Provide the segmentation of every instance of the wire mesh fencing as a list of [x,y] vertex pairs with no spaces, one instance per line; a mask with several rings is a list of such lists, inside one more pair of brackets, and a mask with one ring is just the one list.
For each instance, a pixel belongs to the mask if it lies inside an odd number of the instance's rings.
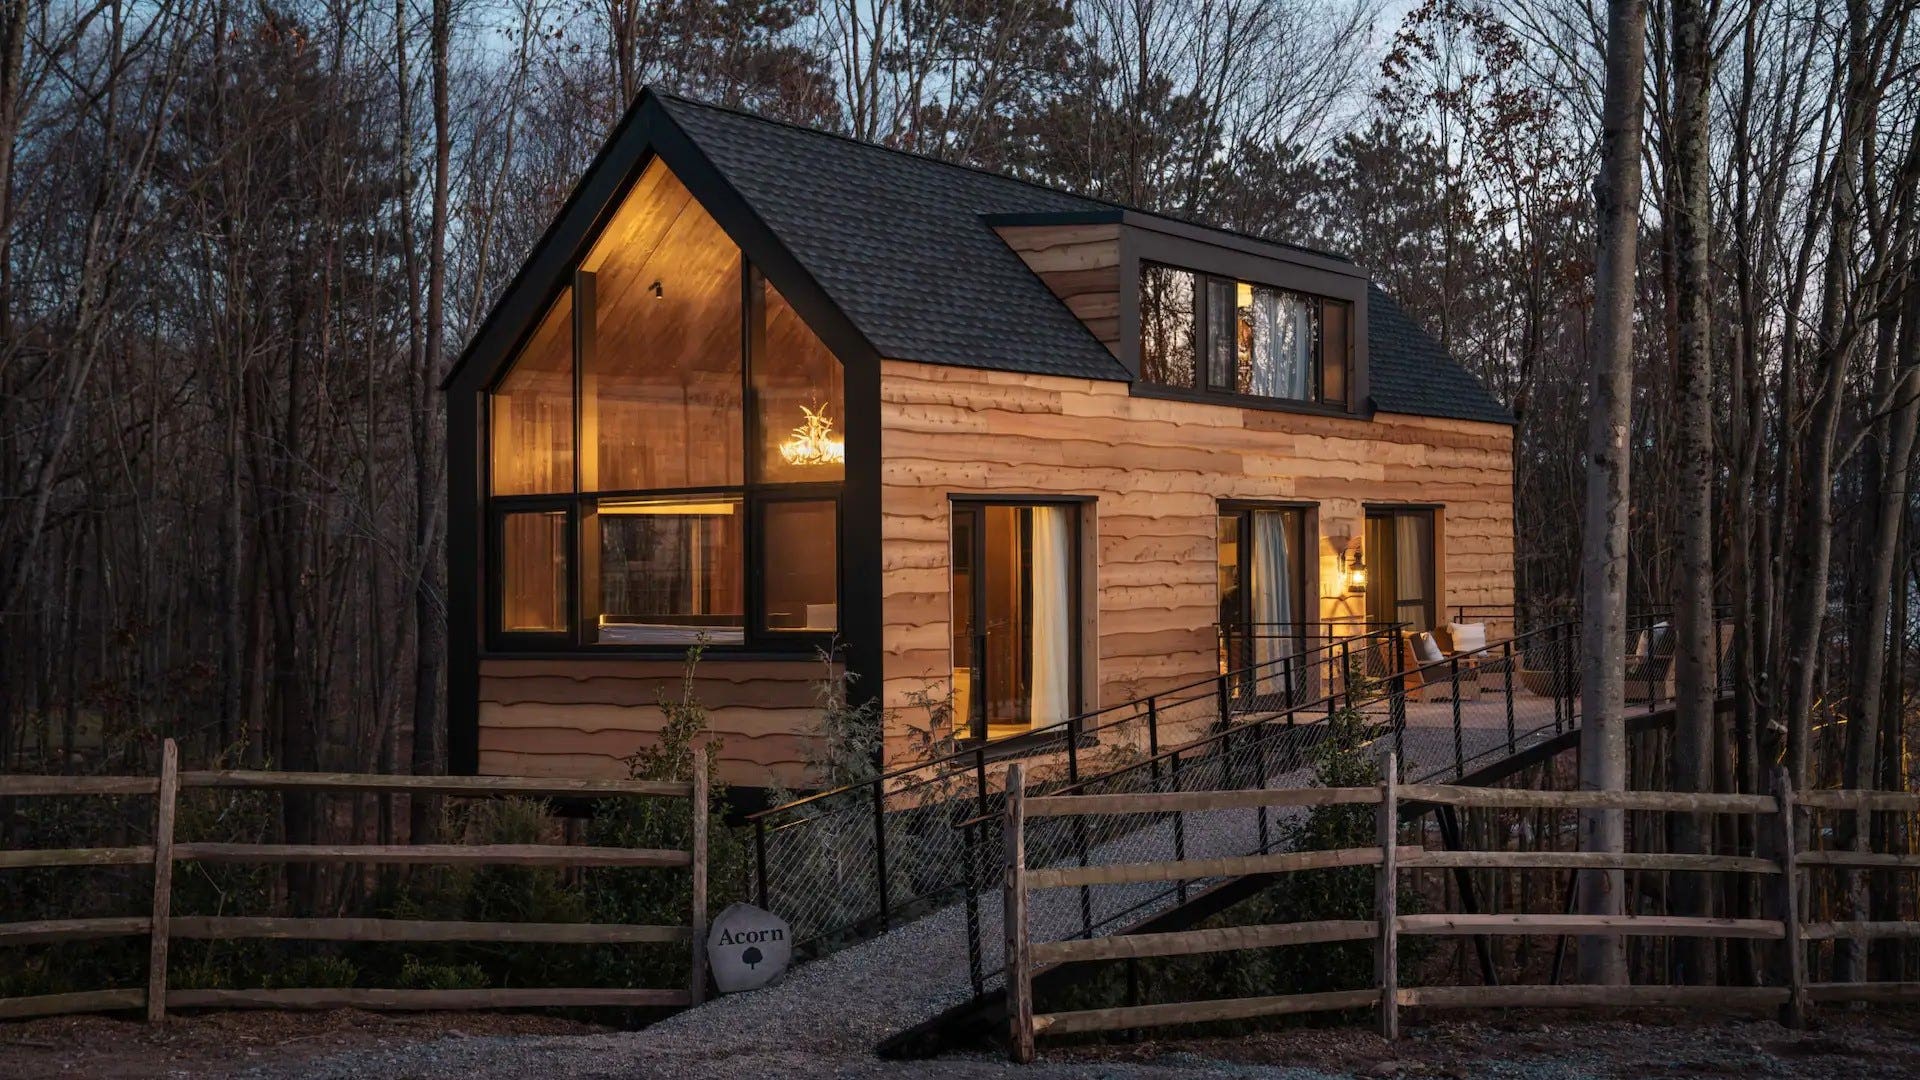
[[976,852],[956,823],[999,811],[1009,762],[1025,764],[1030,790],[1044,792],[1079,782],[1085,776],[1115,774],[1161,753],[1163,747],[1203,741],[1215,732],[1273,717],[1304,718],[1337,697],[1354,673],[1384,668],[1395,631],[1376,631],[1279,652],[1257,664],[1166,689],[1039,729],[1003,743],[982,744],[752,815],[755,901],[789,921],[798,944],[820,950],[879,932],[932,910],[966,892]]

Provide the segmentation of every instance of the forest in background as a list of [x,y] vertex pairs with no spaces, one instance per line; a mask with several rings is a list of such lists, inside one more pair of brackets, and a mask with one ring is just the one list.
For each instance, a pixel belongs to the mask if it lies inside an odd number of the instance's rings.
[[[1594,315],[1595,205],[1608,11],[1588,0],[1437,0],[1391,9],[1370,0],[500,0],[300,0],[0,0],[0,763],[26,769],[131,765],[161,736],[180,737],[187,756],[305,769],[432,772],[444,764],[444,445],[438,382],[633,95],[645,84],[1214,224],[1351,254],[1517,414],[1518,596],[1536,614],[1576,608]],[[1792,752],[1819,778],[1903,787],[1919,573],[1909,481],[1920,402],[1920,293],[1915,284],[1920,83],[1914,0],[1655,1],[1648,8],[1631,370],[1629,607],[1662,608],[1703,577],[1736,623],[1737,709],[1710,741],[1717,785],[1752,790],[1765,764]]]

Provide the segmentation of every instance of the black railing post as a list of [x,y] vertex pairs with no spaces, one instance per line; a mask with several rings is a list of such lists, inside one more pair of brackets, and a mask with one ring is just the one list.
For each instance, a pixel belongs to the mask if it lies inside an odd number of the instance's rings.
[[[1267,756],[1268,741],[1262,729],[1255,746],[1255,757],[1253,765],[1257,773],[1256,788],[1263,790],[1268,788],[1270,780]],[[1268,808],[1264,803],[1257,808],[1258,818],[1259,849],[1264,855],[1269,849],[1269,819]]]
[[1389,721],[1394,733],[1395,749],[1396,758],[1401,762],[1403,770],[1406,759],[1404,743],[1404,733],[1406,725],[1406,691],[1404,673],[1395,672],[1389,679],[1390,692]]
[[986,815],[989,811],[989,795],[984,746],[976,748],[974,752],[977,796],[978,802],[978,815]]
[[754,824],[757,880],[756,889],[757,904],[763,910],[770,910],[768,899],[769,893],[767,877],[767,860],[765,820],[756,818]]
[[1449,669],[1451,709],[1457,777],[1464,777],[1464,749],[1463,745],[1460,664],[1457,656],[1449,659]]
[[1222,673],[1217,681],[1218,730],[1224,730],[1230,725],[1229,694],[1229,673]]
[[1503,658],[1505,715],[1507,730],[1509,755],[1515,752],[1517,743],[1515,721],[1514,676],[1514,656],[1511,638],[1503,646]]
[[1147,708],[1149,751],[1149,758],[1158,757],[1159,745],[1159,737],[1157,719],[1157,697],[1148,697]]
[[872,783],[873,801],[873,819],[875,838],[875,853],[880,921],[883,931],[890,928],[890,910],[884,812],[883,782],[877,777]]
[[[1176,861],[1185,861],[1185,810],[1177,810],[1174,816],[1174,852]],[[1180,791],[1181,758],[1179,752],[1175,751],[1170,758],[1170,769],[1172,790]],[[1177,885],[1177,892],[1180,903],[1185,904],[1187,897],[1187,882],[1182,878]]]
[[964,827],[967,866],[965,876],[966,883],[965,908],[969,971],[975,998],[983,996],[985,975],[979,905],[979,845],[975,833],[976,828],[985,829],[987,825],[984,820]]
[[1340,651],[1340,665],[1338,670],[1337,691],[1333,679],[1329,679],[1328,694],[1330,699],[1336,694],[1344,694],[1348,708],[1352,708],[1350,639],[1344,639],[1339,643]]

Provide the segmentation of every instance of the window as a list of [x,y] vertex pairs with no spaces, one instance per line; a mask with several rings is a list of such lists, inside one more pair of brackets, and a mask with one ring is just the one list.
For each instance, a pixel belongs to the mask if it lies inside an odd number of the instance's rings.
[[1411,630],[1433,630],[1438,620],[1438,606],[1434,545],[1437,514],[1432,509],[1370,510],[1367,515],[1363,553],[1368,571],[1368,619],[1381,624],[1403,623]]
[[1079,591],[1078,507],[1072,505],[959,503],[953,509],[951,581],[955,716],[976,739],[1001,737],[1066,720],[1079,708],[1077,611]]
[[743,640],[745,606],[742,574],[743,512],[740,497],[710,496],[598,500],[592,507],[598,535],[597,642],[690,645],[703,635],[716,644],[737,644]]
[[1297,664],[1308,634],[1305,577],[1305,510],[1293,507],[1222,505],[1217,516],[1216,545],[1220,614],[1221,673],[1242,672],[1238,689],[1265,694],[1304,690],[1304,673]]
[[507,631],[518,633],[564,633],[567,629],[567,512],[555,509],[505,513],[502,517],[499,537],[501,593],[500,625]]
[[1196,388],[1196,326],[1194,317],[1195,275],[1190,272],[1154,264],[1144,264],[1141,273],[1142,379],[1160,385],[1188,388]]
[[573,398],[572,307],[570,291],[564,291],[541,321],[516,363],[493,393],[491,411],[491,464],[494,493],[502,495],[564,494],[573,488]]
[[843,375],[839,362],[769,283],[763,290],[765,341],[753,370],[760,475],[768,481],[789,482],[840,481],[844,475],[844,447],[839,410],[843,395]]
[[1141,270],[1141,381],[1148,384],[1214,394],[1342,406],[1346,404],[1351,342],[1351,306],[1343,301],[1148,263]]
[[764,629],[771,633],[790,633],[796,631],[832,632],[838,629],[837,599],[838,595],[837,504],[830,500],[795,500],[765,502],[760,536],[764,537],[761,553],[765,619]]
[[703,639],[717,646],[812,644],[838,628],[839,495],[844,474],[843,373],[837,359],[665,166],[656,160],[645,169],[489,397],[490,504],[497,554],[491,590],[494,632],[506,643],[682,647]]

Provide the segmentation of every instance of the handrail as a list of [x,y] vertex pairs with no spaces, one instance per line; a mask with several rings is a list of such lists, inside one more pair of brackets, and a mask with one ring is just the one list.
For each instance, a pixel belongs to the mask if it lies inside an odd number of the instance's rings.
[[[1333,652],[1343,647],[1351,649],[1358,643],[1384,638],[1405,623],[1384,624],[1388,627],[1329,641],[1298,654],[1205,676],[1190,682],[1163,688],[1137,698],[1074,715],[1048,725],[1023,732],[1019,737],[1025,739],[1057,733],[1085,734],[1112,725],[1101,725],[1088,730],[1086,721],[1124,710],[1134,710],[1127,720],[1136,718],[1144,704],[1184,692],[1216,687],[1222,680],[1240,679],[1282,668],[1289,669],[1309,663],[1316,654]],[[972,746],[935,758],[895,767],[870,777],[818,792],[747,815],[743,820],[752,823],[826,799],[954,762],[967,761],[970,765],[982,750],[981,746]]]
[[[1191,755],[1219,741],[1236,737],[1237,728],[1212,733],[1177,747],[1134,762],[1098,776],[1084,777],[1055,791],[1054,795],[1068,795],[1085,789],[1087,785]],[[1563,622],[1539,628],[1517,637],[1489,644],[1485,647],[1454,654],[1441,661],[1420,664],[1392,673],[1381,682],[1386,683],[1413,674],[1422,674],[1438,668],[1449,668],[1456,663],[1498,653],[1505,654],[1517,649],[1523,641],[1537,636],[1544,637],[1561,631],[1573,623]],[[1304,710],[1318,711],[1344,697],[1352,698],[1350,692],[1343,690],[1300,704],[1282,712],[1280,717]],[[1384,689],[1362,700],[1369,702],[1393,695],[1394,690]],[[1269,717],[1261,723],[1271,724],[1277,717]]]

